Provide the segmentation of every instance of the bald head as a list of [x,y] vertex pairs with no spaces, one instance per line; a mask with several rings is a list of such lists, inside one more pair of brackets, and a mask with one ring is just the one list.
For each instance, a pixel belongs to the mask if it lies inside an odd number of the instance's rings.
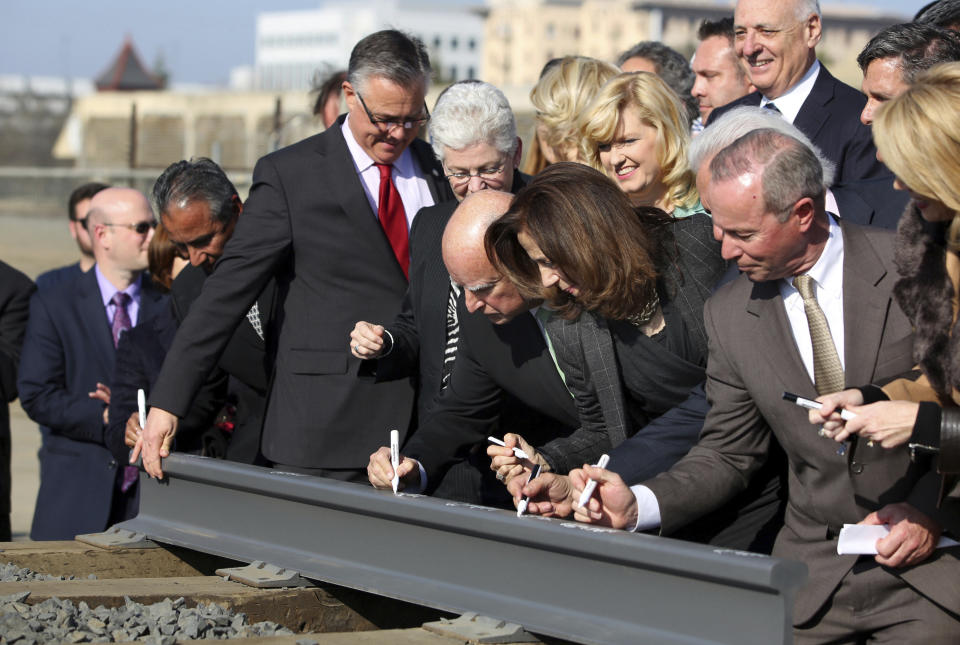
[[446,226],[442,241],[443,259],[452,280],[464,290],[465,305],[470,312],[481,311],[493,324],[503,324],[529,308],[512,283],[502,277],[489,261],[484,248],[484,236],[489,225],[505,213],[509,208],[513,195],[489,189],[470,194],[460,203]]
[[103,273],[109,276],[115,273],[125,275],[142,272],[147,266],[147,256],[146,251],[156,223],[153,212],[145,195],[139,191],[129,188],[114,187],[105,189],[96,194],[91,201],[87,224],[90,234],[95,258]]

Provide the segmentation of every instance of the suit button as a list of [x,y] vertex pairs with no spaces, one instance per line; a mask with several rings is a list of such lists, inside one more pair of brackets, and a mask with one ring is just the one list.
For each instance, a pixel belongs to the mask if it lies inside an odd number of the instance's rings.
[[856,462],[855,461],[850,463],[850,469],[852,473],[858,475],[862,473],[864,468],[862,463]]
[[114,459],[112,459],[109,463],[109,467],[111,467],[112,468],[117,466],[117,461]]

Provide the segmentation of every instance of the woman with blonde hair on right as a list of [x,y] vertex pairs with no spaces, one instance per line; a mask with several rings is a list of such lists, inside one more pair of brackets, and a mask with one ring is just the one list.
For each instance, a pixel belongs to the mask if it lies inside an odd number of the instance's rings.
[[609,63],[584,56],[568,56],[548,62],[538,82],[529,95],[536,110],[536,127],[532,143],[521,170],[527,174],[534,175],[550,164],[560,161],[579,161],[579,139],[578,118],[605,82],[620,73],[618,68]]
[[[942,473],[960,473],[960,332],[957,319],[960,278],[960,63],[947,63],[929,69],[904,93],[880,107],[872,128],[879,155],[896,176],[895,187],[909,192],[911,199],[899,223],[895,261],[900,277],[893,290],[898,303],[913,323],[915,331],[913,350],[918,366],[914,374],[881,387],[870,385],[827,396],[822,413],[811,413],[811,423],[823,423],[824,433],[841,442],[856,434],[869,442],[889,449],[909,442],[914,458],[924,453],[936,456],[935,466]],[[845,422],[833,411],[842,406],[858,416]]]

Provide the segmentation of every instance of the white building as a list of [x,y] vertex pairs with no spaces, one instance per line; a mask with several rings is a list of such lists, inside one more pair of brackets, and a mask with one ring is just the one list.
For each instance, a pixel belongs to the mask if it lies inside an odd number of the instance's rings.
[[361,38],[381,29],[396,28],[419,37],[428,48],[436,75],[442,82],[481,77],[484,19],[471,8],[446,6],[439,3],[417,4],[403,0],[381,0],[354,2],[331,0],[315,10],[264,12],[257,16],[253,85],[256,90],[308,90],[317,71],[323,74],[347,67],[350,51]]

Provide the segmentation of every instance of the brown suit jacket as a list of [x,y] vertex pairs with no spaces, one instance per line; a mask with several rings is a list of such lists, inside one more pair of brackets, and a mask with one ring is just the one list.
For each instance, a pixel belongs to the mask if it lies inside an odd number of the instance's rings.
[[[807,418],[807,411],[781,399],[784,390],[815,399],[817,393],[797,350],[776,281],[754,284],[744,276],[720,289],[706,304],[705,317],[710,343],[706,391],[712,406],[698,444],[673,469],[647,482],[659,501],[664,535],[672,532],[719,505],[744,488],[752,473],[764,462],[772,431],[789,458],[789,494],[784,526],[777,539],[773,555],[806,562],[811,577],[797,595],[793,623],[804,624],[820,608],[856,561],[856,556],[837,556],[835,534],[844,523],[858,523],[869,513],[891,503],[907,501],[955,532],[960,521],[956,499],[937,509],[938,475],[911,462],[906,448],[889,450],[852,443],[844,456],[837,455],[837,443],[820,437]],[[890,295],[896,276],[892,266],[893,236],[888,232],[841,223],[844,239],[844,301],[846,382],[851,384],[883,381],[911,369],[911,326]],[[953,611],[960,605],[960,548],[941,549],[925,562],[910,568],[890,570],[929,598]]]

